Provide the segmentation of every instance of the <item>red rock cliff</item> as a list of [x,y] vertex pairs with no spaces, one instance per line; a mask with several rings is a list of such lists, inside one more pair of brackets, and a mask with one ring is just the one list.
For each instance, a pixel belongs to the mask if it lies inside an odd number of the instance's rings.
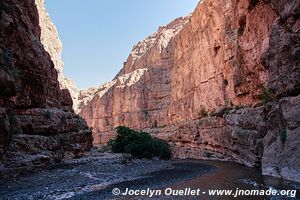
[[41,41],[41,34],[40,17],[34,0],[23,1],[17,0],[3,0],[1,3],[1,35],[0,54],[1,54],[0,83],[0,158],[4,167],[12,167],[28,165],[52,163],[59,161],[65,157],[79,156],[81,152],[90,148],[92,139],[91,133],[84,120],[72,112],[72,100],[69,91],[65,89],[61,90],[59,85],[57,72],[49,54],[45,49]]
[[[114,136],[114,127],[124,125],[137,129],[143,129],[170,142],[173,146],[175,157],[226,160],[231,160],[250,166],[262,166],[264,173],[300,181],[299,157],[300,153],[299,143],[300,123],[296,119],[300,114],[299,85],[299,1],[293,0],[272,1],[236,0],[231,1],[225,0],[216,1],[206,0],[199,4],[191,16],[176,19],[166,26],[160,28],[156,33],[135,45],[123,67],[114,80],[91,91],[83,92],[81,98],[85,101],[81,105],[81,115],[93,129],[94,143],[105,143]],[[263,106],[262,102],[272,101]]]

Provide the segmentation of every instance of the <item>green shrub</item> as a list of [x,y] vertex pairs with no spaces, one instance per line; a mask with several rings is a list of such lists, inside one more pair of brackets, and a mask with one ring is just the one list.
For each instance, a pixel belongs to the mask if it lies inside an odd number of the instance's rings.
[[246,107],[243,105],[235,105],[237,106],[233,106],[235,107],[233,108],[237,110],[242,109]]
[[225,105],[228,107],[232,107],[233,105],[232,101],[228,99],[225,100]]
[[162,140],[154,138],[145,132],[141,132],[135,131],[127,127],[123,126],[116,127],[117,134],[116,139],[110,140],[108,144],[111,148],[112,152],[117,153],[130,153],[133,157],[142,158],[151,158],[157,156],[163,159],[171,159],[171,152],[169,144]]
[[223,114],[223,117],[229,115],[231,109],[226,109]]
[[52,114],[50,114],[52,113],[48,110],[44,112],[44,116],[48,119],[50,119]]
[[201,104],[200,109],[198,113],[198,117],[201,118],[208,116],[208,113],[203,105],[202,106]]
[[271,101],[274,101],[275,99],[275,95],[266,87],[262,86],[262,91],[260,95],[260,97],[262,101],[263,104],[265,104]]
[[281,129],[280,132],[280,139],[283,145],[284,143],[285,145],[286,137],[287,137],[286,133],[286,129]]

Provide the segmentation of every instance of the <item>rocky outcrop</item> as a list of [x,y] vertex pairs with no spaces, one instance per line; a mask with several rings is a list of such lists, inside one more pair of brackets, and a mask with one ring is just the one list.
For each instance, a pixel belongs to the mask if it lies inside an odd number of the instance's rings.
[[[297,107],[298,98],[289,96],[299,95],[299,7],[299,1],[292,0],[270,1],[254,1],[250,0],[234,1],[220,1],[206,0],[199,3],[192,15],[185,18],[179,18],[167,25],[158,29],[156,33],[135,45],[123,67],[111,83],[92,92],[80,108],[80,114],[93,129],[94,143],[105,143],[115,135],[114,128],[119,125],[125,125],[137,129],[143,129],[171,143],[176,157],[227,160],[235,161],[250,166],[262,166],[264,174],[277,175],[286,178],[300,181],[298,165],[299,155],[298,150],[299,142],[296,138],[299,134],[296,116],[300,114]],[[283,130],[287,131],[284,148],[278,141]],[[286,118],[287,113],[290,109],[294,111]],[[265,105],[269,101],[274,102]]]
[[300,1],[281,0],[279,1],[270,1],[270,4],[279,16],[273,24],[271,33],[266,46],[265,50],[262,55],[262,59],[265,66],[269,71],[269,75],[268,86],[275,97],[275,103],[266,106],[266,110],[268,111],[267,120],[268,133],[264,139],[264,151],[262,161],[262,170],[263,174],[276,176],[288,179],[300,181],[300,147],[299,149],[300,142],[299,138],[300,134],[299,124],[300,108],[300,52]]
[[299,143],[300,127],[299,112],[300,114],[300,95],[296,97],[287,97],[283,98],[277,103],[268,104],[265,109],[268,110],[267,119],[267,134],[264,138],[264,151],[262,159],[262,170],[263,174],[275,176],[287,179],[295,180],[300,181],[300,165],[299,161],[300,153]]
[[59,38],[57,29],[51,20],[47,11],[45,7],[45,0],[35,0],[35,4],[36,3],[39,16],[39,24],[41,28],[41,34],[40,38],[41,42],[42,43],[44,48],[49,54],[57,72],[58,77],[59,85],[61,89],[68,89],[72,98],[73,102],[73,107],[75,111],[78,106],[78,97],[79,93],[74,81],[70,79],[65,77],[63,73],[62,48],[62,44]]
[[[49,54],[45,49],[41,41],[42,29],[46,27],[41,26],[38,10],[34,0],[30,0],[25,2],[17,0],[5,0],[1,2],[1,29],[0,60],[1,64],[0,73],[0,139],[0,167],[16,167],[32,165],[48,164],[59,161],[65,157],[69,157],[80,156],[83,151],[89,149],[92,145],[92,139],[91,132],[87,126],[85,121],[72,112],[72,100],[69,91],[65,89],[60,89],[59,85],[57,72]],[[56,32],[53,32],[53,37],[55,38]]]
[[271,33],[268,39],[265,51],[263,52],[262,59],[266,68],[269,69],[269,74],[270,78],[268,82],[268,86],[278,97],[291,96],[297,96],[300,92],[300,45],[300,17],[299,19],[300,11],[300,1],[286,0],[273,1],[271,0],[269,5],[276,11],[279,16],[273,24]]
[[256,166],[260,166],[260,161],[263,151],[263,145],[262,136],[266,134],[266,124],[264,121],[265,114],[262,106],[257,108],[246,108],[227,110],[227,112],[218,116],[210,116],[199,119],[189,120],[181,123],[170,125],[165,127],[151,128],[143,129],[146,131],[169,142],[173,147],[173,156],[179,158],[187,158],[204,159],[230,161],[234,161],[250,167]]

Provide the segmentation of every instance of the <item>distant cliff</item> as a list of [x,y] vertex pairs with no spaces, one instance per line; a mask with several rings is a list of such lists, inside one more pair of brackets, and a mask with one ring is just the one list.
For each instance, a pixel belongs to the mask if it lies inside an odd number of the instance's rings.
[[80,156],[82,152],[91,148],[92,144],[92,137],[91,132],[85,121],[72,112],[72,99],[68,90],[60,88],[59,80],[62,64],[60,56],[61,46],[57,36],[57,32],[47,15],[44,8],[44,2],[39,0],[36,1],[32,0],[25,1],[15,0],[3,0],[1,3],[1,14],[0,73],[0,168],[19,167],[54,163],[60,161],[64,158],[70,158]]
[[75,111],[77,111],[78,103],[78,98],[79,92],[75,84],[75,82],[70,79],[66,78],[63,73],[62,49],[62,44],[59,38],[58,32],[49,15],[45,7],[45,0],[37,0],[35,1],[37,6],[39,17],[39,24],[41,28],[41,35],[40,39],[42,44],[44,48],[49,54],[57,72],[58,77],[59,85],[61,89],[68,89],[71,95],[73,102],[73,107]]
[[299,146],[300,126],[299,118],[300,114],[300,65],[299,61],[300,29],[300,2],[296,0],[264,1],[243,0],[225,1],[204,0],[200,2],[191,16],[177,19],[165,26],[159,28],[157,32],[135,45],[122,69],[112,81],[98,88],[83,92],[82,98],[85,102],[80,104],[80,114],[93,129],[94,143],[105,143],[115,135],[114,127],[124,125],[137,129],[143,129],[172,143],[175,157],[226,160],[231,160],[250,166],[262,166],[263,173],[300,181],[300,150]]

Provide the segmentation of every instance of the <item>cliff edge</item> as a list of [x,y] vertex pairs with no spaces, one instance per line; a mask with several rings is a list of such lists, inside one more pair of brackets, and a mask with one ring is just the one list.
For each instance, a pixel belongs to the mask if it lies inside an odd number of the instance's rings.
[[[0,167],[5,168],[49,164],[61,161],[64,158],[70,158],[79,156],[86,150],[90,149],[92,145],[92,134],[85,121],[72,111],[72,99],[68,90],[60,88],[58,79],[59,75],[55,67],[60,65],[59,59],[51,59],[51,56],[59,56],[60,50],[54,53],[44,40],[47,39],[56,38],[57,30],[51,30],[51,26],[42,26],[44,18],[39,10],[41,8],[43,1],[39,1],[29,0],[25,2],[17,0],[3,0],[1,3],[1,33],[0,56],[0,149]],[[49,37],[45,33],[49,34],[53,31]],[[50,30],[43,30],[46,28]]]

